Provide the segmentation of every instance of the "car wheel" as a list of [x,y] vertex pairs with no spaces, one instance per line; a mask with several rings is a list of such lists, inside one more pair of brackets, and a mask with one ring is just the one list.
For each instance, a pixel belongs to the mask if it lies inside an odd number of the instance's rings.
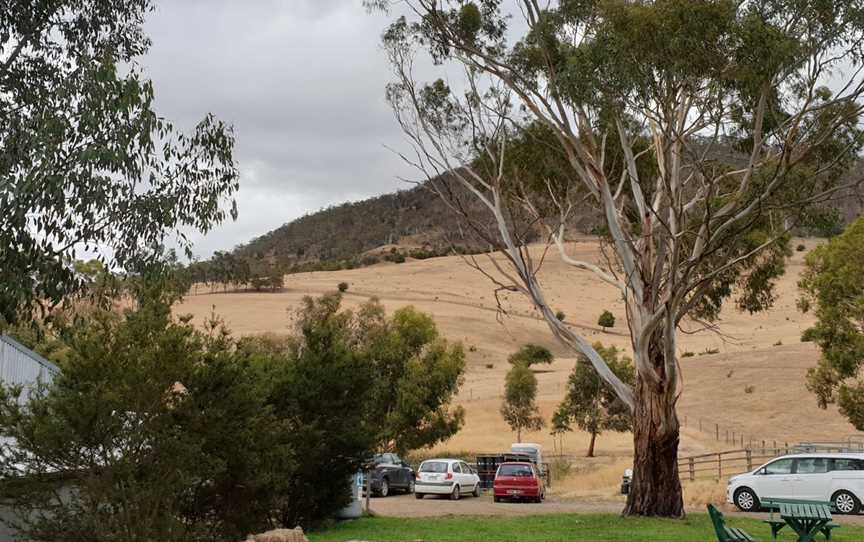
[[456,501],[454,500],[459,500],[460,496],[460,487],[457,485],[455,485],[452,492],[451,491],[450,499]]
[[842,490],[835,493],[832,498],[832,502],[837,511],[842,514],[856,514],[859,512],[861,505],[860,501],[851,492],[844,490]]
[[407,493],[410,494],[415,492],[415,481],[413,480],[412,479],[409,483],[407,490]]
[[415,498],[419,500],[419,499],[423,499],[424,495],[423,493],[415,493]]
[[493,496],[493,502],[497,503],[501,502],[501,497],[497,496]]
[[758,510],[760,505],[758,498],[750,488],[744,487],[737,490],[734,495],[734,503],[739,510],[746,512],[750,512]]
[[379,490],[379,495],[382,497],[387,497],[389,494],[390,489],[389,486],[389,482],[387,478],[383,478],[385,479],[382,479],[381,486]]
[[480,489],[479,484],[475,484],[472,494],[475,497],[480,497]]

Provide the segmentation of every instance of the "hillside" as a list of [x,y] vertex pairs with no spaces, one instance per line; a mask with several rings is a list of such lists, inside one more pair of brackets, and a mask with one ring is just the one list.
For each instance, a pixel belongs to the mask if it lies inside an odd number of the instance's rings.
[[[333,291],[342,280],[350,284],[344,303],[350,307],[376,296],[389,311],[410,304],[433,315],[441,330],[449,339],[463,341],[469,351],[469,366],[459,399],[468,412],[466,428],[442,447],[449,449],[496,449],[508,445],[513,436],[498,413],[508,355],[525,342],[547,344],[559,357],[552,366],[538,373],[541,410],[548,416],[563,395],[565,382],[576,359],[553,341],[546,327],[521,295],[501,298],[506,315],[497,312],[493,284],[455,255],[397,264],[384,263],[360,269],[288,275],[283,292],[191,295],[176,310],[194,315],[199,323],[214,307],[236,334],[285,333],[290,325],[290,309],[298,307],[303,296]],[[682,441],[684,451],[715,450],[729,446],[712,438],[714,425],[747,438],[784,441],[821,440],[847,436],[855,431],[835,410],[821,410],[803,384],[806,371],[815,364],[820,353],[812,344],[800,342],[800,333],[812,324],[811,318],[796,311],[797,283],[805,252],[796,252],[789,261],[788,272],[778,283],[778,302],[772,310],[754,316],[731,309],[724,311],[720,325],[723,336],[709,332],[680,335],[679,351],[695,354],[681,359],[684,375],[683,395],[680,401],[681,420],[687,422]],[[614,289],[596,281],[589,273],[572,270],[550,256],[539,275],[554,307],[563,311],[568,322],[582,329],[590,338],[630,350],[623,322],[623,306]],[[599,452],[611,460],[630,453],[630,436],[611,434],[600,437]],[[587,239],[570,245],[573,256],[595,262],[600,258],[596,239]],[[606,308],[619,317],[615,327],[605,333],[596,327],[597,316]],[[587,435],[575,433],[565,437],[566,452],[579,453],[587,443]],[[524,437],[553,446],[547,429]],[[815,247],[815,241],[805,240],[807,248]],[[698,432],[700,420],[705,431]]]
[[[381,246],[408,254],[413,250],[422,250],[427,255],[450,254],[455,247],[458,251],[477,252],[489,249],[470,230],[461,218],[451,209],[423,182],[408,189],[355,202],[342,203],[301,217],[235,248],[232,256],[247,260],[267,260],[282,270],[297,271],[354,267],[363,255],[371,251],[381,252]],[[836,216],[837,223],[822,222],[820,229],[798,232],[804,235],[822,235],[836,233],[837,229],[861,214],[864,204],[860,187],[839,191],[824,205]],[[492,232],[495,228],[486,210],[457,184],[440,178],[435,181],[458,196],[474,221]],[[587,205],[572,214],[579,219],[569,227],[573,233],[589,234],[602,222],[596,210]],[[852,178],[864,178],[864,161],[848,174]],[[354,265],[309,266],[319,262],[346,262],[354,259]],[[735,155],[723,156],[725,162],[732,162]]]
[[476,242],[466,236],[457,215],[422,183],[409,189],[356,202],[348,202],[306,215],[252,240],[236,249],[235,254],[242,257],[272,258],[285,269],[311,262],[349,259],[357,257],[368,251],[387,245],[401,245],[407,248],[421,248],[434,252],[445,252],[453,244],[472,251],[477,249]]

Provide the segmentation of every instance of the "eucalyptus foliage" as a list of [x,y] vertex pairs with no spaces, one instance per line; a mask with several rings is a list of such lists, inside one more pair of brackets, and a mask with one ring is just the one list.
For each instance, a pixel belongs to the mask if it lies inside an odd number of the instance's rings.
[[500,408],[501,415],[513,431],[517,433],[517,441],[521,443],[522,431],[538,431],[546,424],[536,404],[537,379],[527,363],[515,363],[506,374],[504,400]]
[[[562,345],[586,357],[600,377],[633,412],[634,478],[625,514],[683,516],[683,503],[676,462],[680,429],[676,411],[681,379],[676,351],[677,331],[685,320],[708,328],[731,297],[740,310],[761,311],[775,302],[774,282],[784,271],[791,229],[814,225],[827,215],[823,209],[863,180],[849,173],[864,144],[860,120],[864,102],[864,7],[859,0],[563,0],[548,2],[533,0],[403,0],[391,6],[399,13],[382,35],[396,78],[385,93],[412,149],[402,156],[429,178],[429,184],[464,220],[473,221],[465,199],[447,186],[456,181],[495,221],[491,228],[474,219],[471,231],[499,250],[502,259],[470,262],[503,290],[527,296]],[[546,259],[527,246],[539,229],[565,264],[615,288],[625,306],[636,374],[633,387],[621,380],[579,330],[556,318],[538,271]],[[581,261],[568,252],[569,231],[588,215],[602,220],[605,262]],[[419,54],[464,76],[417,82],[414,67]],[[390,2],[374,0],[366,6],[387,9]]]
[[858,218],[843,234],[816,248],[807,255],[805,271],[799,283],[803,295],[799,304],[806,311],[812,310],[817,320],[816,325],[806,331],[807,339],[817,343],[823,353],[818,366],[808,371],[807,387],[816,394],[820,407],[824,408],[836,402],[841,411],[858,430],[864,431],[864,218]]
[[184,233],[192,229],[205,232],[237,211],[231,198],[238,188],[238,174],[233,158],[234,135],[231,128],[208,113],[189,133],[182,133],[153,109],[154,89],[137,62],[151,44],[143,30],[146,15],[153,9],[153,0],[36,0],[4,2],[0,10],[0,315],[10,321],[36,301],[55,303],[83,284],[71,263],[77,249],[96,250],[109,268],[131,268],[159,257],[166,237],[173,232],[182,248],[190,249]]
[[[583,356],[577,362],[568,378],[566,395],[558,407],[553,417],[556,432],[571,431],[573,423],[581,430],[590,434],[591,438],[587,454],[588,458],[594,456],[596,437],[606,431],[625,432],[632,428],[632,415],[627,407],[607,384],[601,380]],[[614,346],[605,347],[600,343],[595,343],[594,348],[609,365],[615,374],[625,382],[632,383],[635,379],[632,360],[625,356]]]

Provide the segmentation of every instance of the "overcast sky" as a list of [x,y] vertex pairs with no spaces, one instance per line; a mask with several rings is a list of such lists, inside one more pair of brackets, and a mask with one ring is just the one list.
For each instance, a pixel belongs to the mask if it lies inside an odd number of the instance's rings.
[[326,206],[405,188],[398,176],[417,176],[383,145],[397,145],[404,140],[384,99],[384,86],[392,77],[380,44],[380,34],[388,20],[383,15],[367,15],[359,0],[160,0],[146,27],[154,44],[141,64],[154,82],[158,112],[188,130],[209,111],[235,127],[236,142],[235,155],[240,169],[239,220],[224,224],[205,237],[195,234],[195,254],[206,258],[215,250],[232,248],[304,214]]

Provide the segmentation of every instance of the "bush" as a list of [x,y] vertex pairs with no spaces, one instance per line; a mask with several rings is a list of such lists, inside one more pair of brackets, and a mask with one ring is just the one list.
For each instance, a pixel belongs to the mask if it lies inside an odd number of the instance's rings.
[[[34,541],[91,540],[127,540],[130,532],[141,540],[180,541],[240,540],[250,532],[262,532],[275,525],[315,527],[348,503],[348,479],[365,464],[371,451],[386,439],[407,447],[430,446],[459,430],[465,412],[450,405],[461,381],[465,360],[461,348],[440,338],[431,318],[408,307],[387,318],[379,305],[368,303],[355,312],[341,310],[339,294],[304,299],[292,336],[265,335],[236,340],[217,322],[208,322],[204,333],[191,324],[189,319],[173,320],[171,310],[174,299],[155,294],[139,299],[139,308],[122,313],[95,310],[68,335],[68,360],[54,384],[35,389],[28,404],[18,403],[19,390],[0,387],[0,436],[19,442],[0,453],[0,477],[16,486],[2,496],[22,520],[20,537]],[[38,476],[20,478],[21,469]],[[390,368],[393,378],[380,376]]]
[[699,353],[700,356],[705,355],[710,355],[717,354],[721,351],[720,350],[716,348],[706,348],[705,350]]
[[494,368],[494,364],[490,363],[488,363],[484,366],[488,369],[492,369]]
[[556,313],[556,317],[558,320],[563,322],[565,320],[566,316],[564,312],[562,311],[557,311]]
[[779,340],[772,345],[774,346],[782,346],[783,343],[782,340]]
[[529,366],[536,364],[549,364],[553,362],[554,357],[549,349],[539,345],[529,343],[524,345],[516,352],[509,356],[508,361],[511,365],[522,364]]
[[755,390],[755,386],[753,385],[747,385],[746,387],[745,385],[744,392],[747,394],[752,394]]
[[345,292],[348,290],[349,286],[350,285],[346,282],[340,282],[338,285],[338,291],[341,292]]
[[598,319],[598,325],[604,329],[614,327],[615,323],[615,318],[613,314],[605,309]]
[[796,247],[796,251],[801,252],[805,251],[806,250],[806,246],[803,244],[798,244]]
[[818,333],[816,328],[812,327],[807,329],[802,332],[800,340],[803,342],[811,342],[815,341],[818,337]]
[[[293,451],[298,439],[289,424],[270,409],[265,384],[249,365],[236,361],[225,333],[202,334],[189,323],[174,323],[166,298],[145,300],[140,308],[122,315],[100,311],[75,327],[69,339],[70,359],[52,386],[37,389],[27,405],[19,405],[12,390],[4,388],[0,412],[0,431],[20,444],[0,461],[4,480],[20,467],[38,475],[31,479],[15,477],[17,486],[10,500],[22,522],[18,533],[28,540],[94,540],[123,540],[130,531],[142,540],[236,540],[269,527],[272,513],[288,506],[283,498],[299,465]],[[305,508],[303,516],[311,523],[345,501],[332,497],[330,488],[316,487],[316,493],[327,496],[320,511]],[[357,465],[367,449],[353,440],[348,462]],[[47,464],[54,465],[56,476],[40,476]],[[361,385],[350,391],[363,394]],[[341,375],[331,381],[346,381]]]
[[378,257],[373,255],[366,255],[361,258],[360,262],[362,266],[368,266],[376,264],[380,261]]
[[681,357],[684,358],[691,357],[695,356],[695,353],[691,351],[686,351],[682,353]]

